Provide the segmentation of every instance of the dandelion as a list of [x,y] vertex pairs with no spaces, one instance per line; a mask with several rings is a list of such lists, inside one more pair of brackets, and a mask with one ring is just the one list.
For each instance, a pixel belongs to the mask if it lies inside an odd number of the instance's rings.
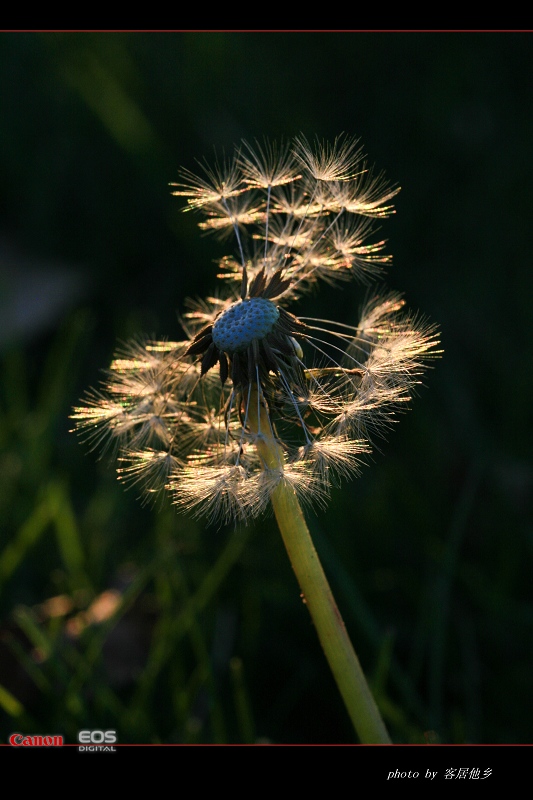
[[[357,473],[375,435],[380,435],[412,397],[427,360],[439,354],[437,330],[419,317],[406,313],[403,297],[393,293],[369,292],[357,325],[293,314],[290,305],[321,280],[331,284],[356,279],[366,284],[390,263],[384,240],[377,236],[376,221],[395,212],[391,201],[399,190],[369,170],[356,140],[340,136],[332,145],[299,138],[287,143],[242,144],[230,161],[203,167],[200,176],[185,171],[173,194],[186,198],[186,209],[202,214],[201,229],[235,237],[236,252],[220,259],[217,296],[190,305],[182,320],[186,338],[178,342],[136,342],[124,348],[114,359],[101,389],[88,395],[85,404],[73,410],[78,430],[94,444],[112,448],[118,459],[118,479],[141,486],[146,497],[168,491],[177,507],[219,521],[248,520],[263,512],[271,503],[326,653],[352,718],[363,740],[389,741],[350,644],[308,534],[299,504],[326,503],[332,485]],[[328,626],[335,629],[336,645],[326,644]]]
[[[263,512],[277,483],[289,484],[304,502],[324,503],[333,484],[359,471],[362,457],[370,451],[370,436],[392,420],[392,414],[408,402],[421,373],[424,359],[433,354],[437,339],[434,329],[404,313],[404,301],[398,295],[370,296],[356,326],[293,315],[289,309],[292,302],[318,281],[368,280],[389,262],[384,240],[374,238],[374,217],[394,213],[390,201],[398,190],[380,179],[365,180],[366,166],[356,142],[346,138],[312,148],[303,136],[291,145],[242,146],[231,162],[205,169],[199,178],[186,171],[174,194],[187,197],[187,208],[203,213],[202,227],[212,231],[232,230],[237,242],[238,260],[226,256],[220,263],[222,289],[217,297],[191,306],[183,318],[187,341],[135,343],[119,353],[111,365],[104,387],[73,413],[80,430],[99,442],[112,443],[117,451],[119,479],[144,486],[147,495],[169,490],[176,505],[216,520],[248,519]],[[266,440],[275,442],[278,457],[267,464],[259,451]],[[365,185],[358,197],[357,186]]]

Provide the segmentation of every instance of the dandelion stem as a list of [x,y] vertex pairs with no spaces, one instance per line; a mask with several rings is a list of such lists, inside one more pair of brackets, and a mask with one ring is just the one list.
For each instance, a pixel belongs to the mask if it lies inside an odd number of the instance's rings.
[[[294,490],[281,480],[271,494],[271,499],[280,531],[305,602],[313,620],[323,649],[344,702],[361,742],[367,744],[391,744],[390,739],[347,632],[311,538],[302,510]],[[257,448],[266,470],[279,470],[283,462],[283,452],[268,424],[268,413],[262,397],[260,403],[251,402],[248,420],[252,432],[258,433]],[[259,407],[259,419],[256,413]]]

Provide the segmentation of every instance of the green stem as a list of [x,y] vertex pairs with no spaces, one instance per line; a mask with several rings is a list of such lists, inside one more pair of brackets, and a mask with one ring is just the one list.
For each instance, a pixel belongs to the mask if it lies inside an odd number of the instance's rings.
[[[276,518],[294,571],[301,589],[303,599],[311,615],[321,644],[344,702],[361,742],[368,744],[391,744],[390,739],[366,680],[357,656],[354,650],[314,546],[295,492],[287,483],[280,481],[272,493],[271,498]],[[267,412],[262,402],[258,403],[257,394],[254,390],[249,403],[249,422],[251,430],[258,433],[257,448],[266,470],[279,470],[283,468],[283,452],[272,432]]]

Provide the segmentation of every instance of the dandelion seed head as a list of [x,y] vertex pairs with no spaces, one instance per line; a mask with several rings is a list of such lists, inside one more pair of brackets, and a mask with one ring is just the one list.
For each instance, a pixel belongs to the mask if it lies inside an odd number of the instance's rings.
[[368,284],[391,263],[384,238],[376,236],[376,222],[395,212],[391,201],[399,190],[369,168],[357,140],[342,136],[330,144],[299,137],[291,142],[242,144],[232,157],[203,167],[200,176],[184,170],[173,194],[186,198],[186,209],[201,214],[200,229],[234,237],[234,251],[221,257],[217,269],[218,291],[204,300],[189,301],[181,319],[184,341],[136,341],[118,351],[98,390],[87,393],[84,403],[72,411],[77,431],[94,447],[110,448],[117,458],[119,480],[142,489],[146,498],[168,492],[176,506],[214,522],[252,519],[269,507],[270,498],[280,485],[293,491],[304,504],[325,505],[332,486],[358,473],[373,440],[386,430],[411,399],[429,359],[439,356],[437,328],[405,311],[405,300],[398,294],[376,291],[367,299],[355,324],[298,316],[289,311],[291,303],[316,284],[355,280]]
[[232,305],[218,317],[213,327],[212,337],[215,344],[220,350],[230,353],[234,353],[247,349],[254,339],[259,341],[265,338],[271,332],[280,315],[279,308],[270,300],[259,297],[254,297]]

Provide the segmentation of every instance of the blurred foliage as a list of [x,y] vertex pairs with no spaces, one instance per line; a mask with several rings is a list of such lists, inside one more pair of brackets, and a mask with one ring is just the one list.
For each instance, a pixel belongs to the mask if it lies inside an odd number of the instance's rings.
[[[531,399],[532,394],[531,253],[533,107],[530,102],[533,56],[530,34],[81,33],[0,35],[0,77],[2,84],[0,187],[0,741],[11,732],[62,733],[73,743],[80,728],[117,728],[119,742],[352,742],[353,736],[271,517],[250,528],[212,530],[164,505],[149,508],[115,482],[112,466],[86,451],[69,432],[69,411],[109,362],[117,340],[144,335],[179,337],[178,317],[188,296],[202,296],[215,288],[214,259],[225,251],[214,241],[199,235],[193,215],[184,215],[168,187],[179,169],[245,138],[357,134],[377,166],[402,185],[397,216],[383,227],[396,261],[386,281],[441,326],[445,351],[410,410],[358,481],[336,491],[327,510],[310,517],[310,527],[342,612],[395,742],[530,742],[533,662]],[[317,292],[306,300],[306,314],[351,321],[365,293],[348,287]]]

